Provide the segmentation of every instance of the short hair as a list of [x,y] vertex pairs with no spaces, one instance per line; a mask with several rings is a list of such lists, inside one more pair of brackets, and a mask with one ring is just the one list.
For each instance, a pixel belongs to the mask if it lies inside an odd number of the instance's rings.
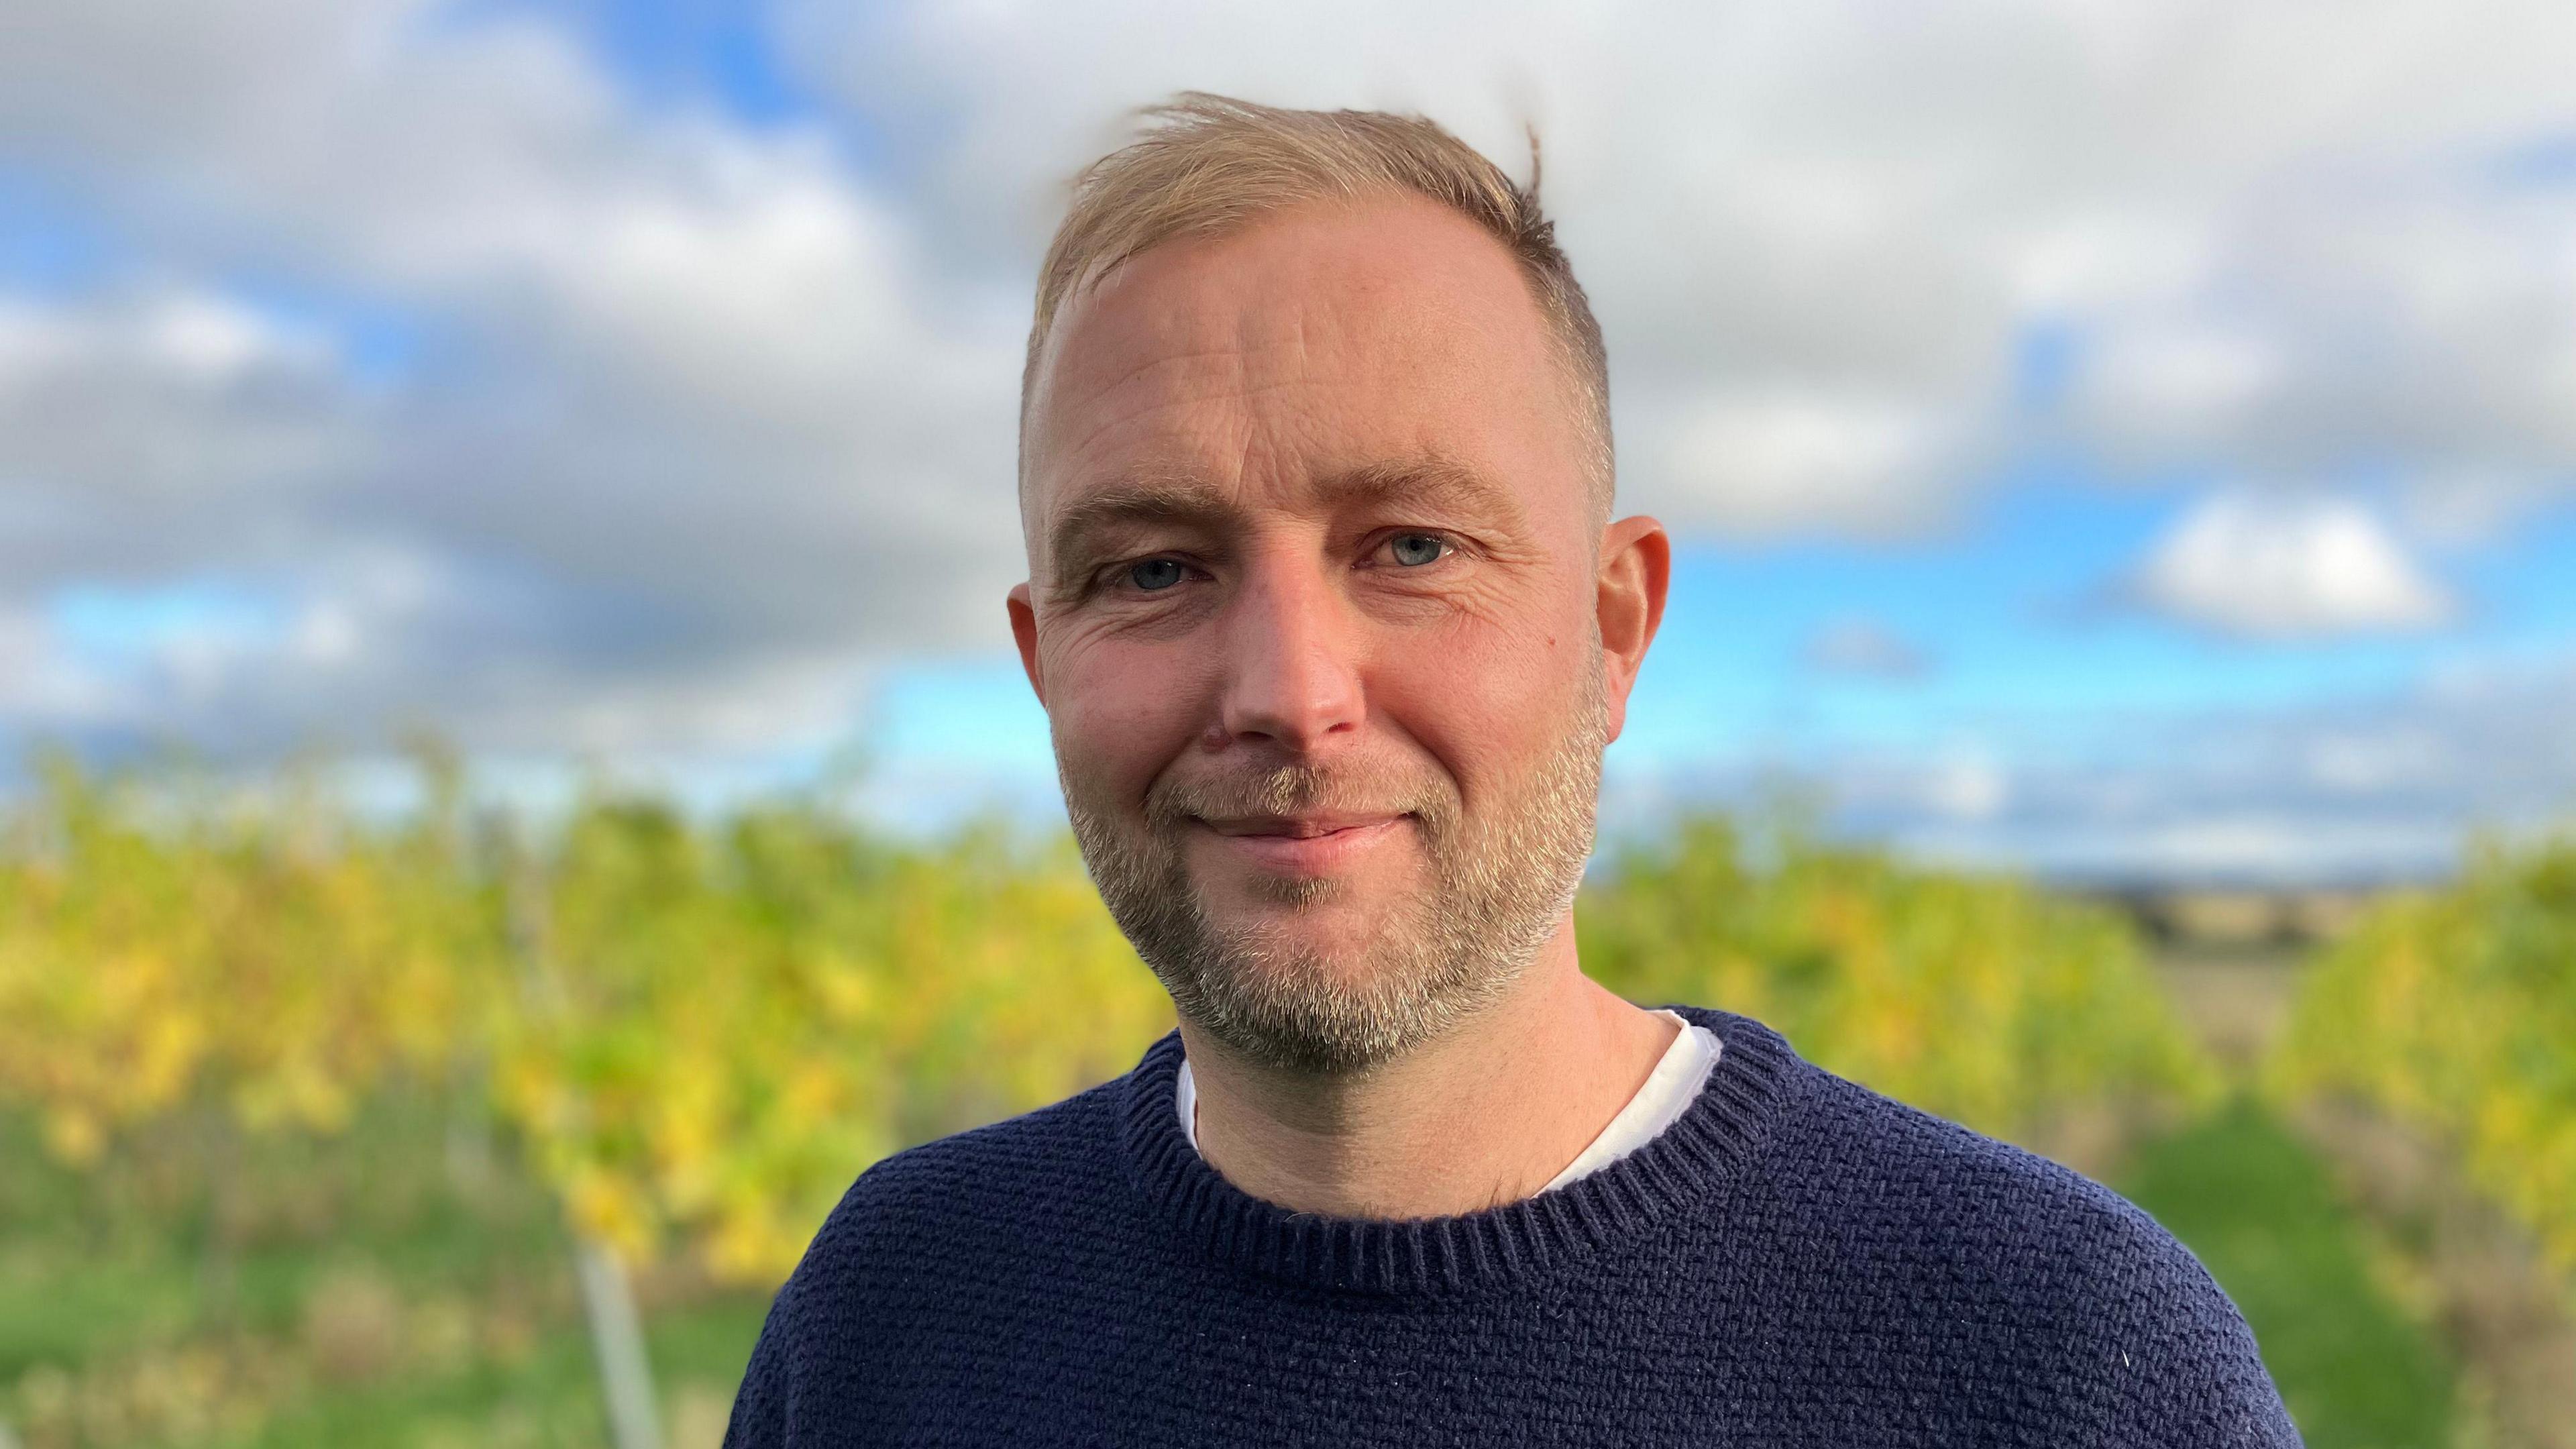
[[1428,118],[1377,111],[1288,109],[1189,90],[1137,114],[1158,125],[1076,173],[1069,206],[1041,265],[1021,391],[1021,481],[1028,480],[1025,427],[1041,354],[1062,307],[1124,261],[1174,237],[1222,233],[1297,203],[1410,193],[1428,197],[1467,217],[1509,250],[1539,306],[1560,365],[1577,392],[1592,446],[1587,460],[1594,512],[1606,522],[1615,485],[1606,356],[1598,324],[1538,198],[1538,137],[1531,129],[1531,178],[1518,186],[1492,161]]

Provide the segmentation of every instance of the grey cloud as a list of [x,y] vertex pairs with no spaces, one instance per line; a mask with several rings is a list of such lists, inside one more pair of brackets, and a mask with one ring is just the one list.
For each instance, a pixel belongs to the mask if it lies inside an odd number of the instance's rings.
[[[463,19],[442,4],[311,0],[173,7],[128,0],[25,0],[0,51],[0,152],[51,177],[148,252],[125,291],[0,305],[0,658],[28,664],[2,709],[15,726],[230,728],[251,751],[310,730],[433,715],[495,744],[748,742],[830,732],[871,663],[901,652],[1001,646],[1000,590],[1019,573],[1010,432],[1029,273],[1067,171],[1115,139],[1121,109],[1193,85],[1300,103],[1423,106],[1517,169],[1525,117],[1546,128],[1549,193],[1611,336],[1628,500],[1692,531],[1904,533],[1930,526],[2034,434],[2151,468],[2176,459],[2309,480],[2356,449],[2387,454],[2449,527],[2565,492],[2571,335],[2564,253],[2576,192],[2496,182],[2486,158],[2568,125],[2562,64],[2576,16],[2559,5],[2382,0],[2347,7],[1761,4],[1673,7],[788,7],[785,55],[889,143],[863,167],[822,132],[740,130],[709,111],[636,112],[568,34],[537,17]],[[277,635],[106,678],[49,643],[42,600],[66,579],[255,581],[294,623]],[[370,390],[350,382],[333,338],[275,330],[226,355],[220,325],[172,350],[164,314],[224,305],[226,279],[244,269],[307,274],[320,290],[435,319],[457,352]],[[2056,412],[2035,421],[2017,394],[2015,347],[2035,323],[2082,339]]]
[[[745,135],[706,115],[636,116],[565,35],[536,19],[458,21],[441,6],[284,3],[213,10],[53,3],[16,17],[0,66],[0,134],[153,251],[139,292],[0,300],[0,601],[49,685],[0,699],[0,723],[117,738],[167,732],[256,755],[320,731],[359,736],[424,719],[488,747],[768,748],[846,729],[867,666],[896,653],[1001,643],[1000,593],[1018,574],[1011,452],[1018,316],[923,260],[934,245],[811,134]],[[47,637],[41,601],[68,580],[147,589],[177,578],[273,596],[288,625],[259,638],[174,638],[110,669]],[[224,278],[241,269],[302,269],[321,291],[432,320],[444,351],[389,383],[356,384],[324,320],[289,330],[229,299]]]
[[[2303,479],[2361,457],[2418,475],[2429,489],[2472,468],[2563,484],[2576,450],[2567,420],[2569,272],[2553,261],[2576,228],[2576,187],[2495,187],[2494,155],[2569,127],[2562,60],[2576,41],[2576,13],[2532,0],[2372,0],[2356,6],[2254,7],[2216,3],[1908,8],[1851,2],[1394,8],[1354,3],[1252,13],[1143,6],[794,7],[802,62],[855,109],[932,150],[912,193],[988,267],[1024,266],[1043,230],[1054,180],[1115,137],[1119,112],[1188,85],[1301,104],[1423,107],[1517,170],[1523,118],[1548,128],[1549,191],[1612,342],[1628,497],[1675,522],[1731,532],[1908,532],[1937,521],[2003,457],[2035,440],[2066,441],[2142,471],[2181,465]],[[2059,416],[2034,420],[2017,394],[2016,348],[2033,325],[2083,338]]]

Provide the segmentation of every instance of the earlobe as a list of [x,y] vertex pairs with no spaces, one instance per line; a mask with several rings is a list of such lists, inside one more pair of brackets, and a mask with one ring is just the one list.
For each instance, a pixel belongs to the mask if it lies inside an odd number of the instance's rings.
[[1006,604],[1013,634],[1027,678],[1042,707],[1047,703],[1038,652],[1037,627],[1029,584],[1023,582],[1012,587],[1008,594]]

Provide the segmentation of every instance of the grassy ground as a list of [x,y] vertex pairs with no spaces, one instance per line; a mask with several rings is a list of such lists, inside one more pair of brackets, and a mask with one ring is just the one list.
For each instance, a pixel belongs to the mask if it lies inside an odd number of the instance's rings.
[[[317,1242],[272,1223],[253,1233],[222,1284],[207,1272],[204,1222],[137,1236],[83,1205],[96,1187],[34,1160],[22,1133],[5,1142],[10,1187],[0,1199],[0,1399],[32,1449],[80,1445],[213,1443],[283,1449],[590,1449],[606,1442],[596,1383],[561,1238],[542,1202],[506,1180],[469,1194],[444,1186],[445,1172],[379,1162],[378,1202],[328,1225]],[[2190,1244],[2244,1311],[2312,1449],[2445,1445],[2453,1389],[2443,1354],[2375,1285],[2360,1234],[2312,1153],[2267,1114],[2244,1104],[2140,1150],[2113,1183]],[[757,1295],[664,1292],[649,1310],[652,1353],[678,1449],[711,1449],[764,1309]],[[367,1136],[390,1159],[429,1145],[416,1124],[391,1123]]]
[[[332,1144],[246,1143],[169,1134],[91,1173],[72,1173],[44,1157],[25,1121],[0,1118],[0,1418],[29,1449],[202,1444],[264,1449],[500,1449],[604,1445],[607,1437],[566,1239],[553,1208],[531,1183],[468,1152],[459,1163],[446,1119],[428,1102],[386,1104]],[[764,1298],[675,1279],[644,1284],[651,1349],[677,1449],[712,1449],[765,1308]]]
[[2188,1245],[2243,1311],[2286,1402],[2311,1449],[2430,1449],[2449,1443],[2454,1406],[2452,1369],[2441,1347],[2374,1281],[2362,1229],[2337,1195],[2326,1168],[2309,1148],[2266,1111],[2242,1100],[2211,1118],[2143,1148],[2113,1184]]
[[[251,1443],[263,1449],[592,1449],[608,1439],[588,1338],[573,1324],[540,1336],[525,1356],[510,1364],[480,1362],[434,1378],[375,1383],[318,1394],[276,1418]],[[749,1299],[720,1299],[672,1307],[654,1315],[649,1331],[649,1349],[662,1393],[672,1449],[717,1449],[731,1398],[758,1331],[765,1304]]]
[[[2297,1131],[2246,1097],[2218,1115],[2137,1151],[2113,1182],[2193,1248],[2246,1315],[2286,1401],[2311,1446],[2431,1446],[2483,1442],[2467,1432],[2456,1347],[2426,1321],[2435,1315],[2401,1306],[2387,1218],[2351,1198],[2312,1132]],[[2167,944],[2158,956],[2159,973],[2183,1016],[2240,1081],[2249,1080],[2289,1014],[2303,962],[2300,948],[2274,943]]]

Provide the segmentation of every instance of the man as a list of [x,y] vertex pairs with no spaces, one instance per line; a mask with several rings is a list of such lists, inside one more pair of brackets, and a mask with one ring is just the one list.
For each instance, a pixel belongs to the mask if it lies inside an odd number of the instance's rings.
[[1369,113],[1305,113],[1188,95],[1138,141],[1086,170],[1043,268],[1023,390],[1021,493],[1030,578],[1007,601],[1028,678],[1047,709],[1069,810],[1086,861],[1117,921],[1173,996],[1180,1024],[1126,1075],[1043,1110],[895,1155],[861,1175],[775,1303],[734,1410],[729,1445],[1217,1444],[2286,1445],[2298,1442],[2240,1316],[2194,1258],[2132,1205],[2074,1173],[1880,1097],[1807,1063],[1762,1023],[1715,1009],[1639,1010],[1581,974],[1570,906],[1591,844],[1600,764],[1663,610],[1670,544],[1651,518],[1612,521],[1607,375],[1598,330],[1534,195],[1428,121]]

